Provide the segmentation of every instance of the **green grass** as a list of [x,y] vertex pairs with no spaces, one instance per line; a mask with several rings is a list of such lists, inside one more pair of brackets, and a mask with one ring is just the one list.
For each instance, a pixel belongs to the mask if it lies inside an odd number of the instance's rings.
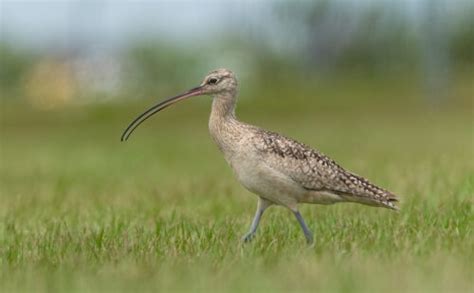
[[[139,128],[127,143],[119,143],[119,137],[125,125],[151,101],[122,105],[108,104],[41,112],[13,103],[2,104],[0,180],[0,291],[154,291],[158,289],[190,291],[312,291],[317,290],[350,292],[411,291],[468,291],[473,288],[474,252],[472,197],[474,193],[474,130],[469,90],[460,90],[451,104],[436,109],[420,107],[417,88],[397,85],[379,88],[369,83],[362,86],[352,85],[330,89],[319,86],[316,93],[299,92],[292,101],[284,93],[261,92],[258,100],[242,99],[238,112],[243,120],[283,133],[316,147],[343,165],[400,195],[401,209],[400,213],[354,204],[341,204],[330,206],[306,205],[300,209],[315,236],[316,246],[308,248],[293,215],[281,207],[272,207],[265,214],[255,240],[247,245],[240,244],[240,238],[247,230],[255,210],[256,197],[243,189],[237,182],[207,133],[208,99],[202,98],[168,109]],[[336,101],[318,100],[318,96],[333,95]],[[379,99],[380,94],[391,98]]]

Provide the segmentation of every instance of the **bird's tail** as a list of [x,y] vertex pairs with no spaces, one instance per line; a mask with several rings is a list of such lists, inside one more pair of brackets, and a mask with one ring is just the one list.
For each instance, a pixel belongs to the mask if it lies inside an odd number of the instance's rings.
[[349,200],[357,202],[368,205],[375,206],[383,207],[398,211],[399,207],[395,204],[399,201],[397,196],[393,193],[378,186],[370,182],[366,179],[362,177],[352,173],[351,172],[349,177],[352,182],[357,186],[351,195],[353,196]]
[[395,204],[400,201],[398,199],[395,195],[392,194],[393,197],[391,197],[386,200],[382,201],[383,206],[396,211],[398,211],[401,209]]

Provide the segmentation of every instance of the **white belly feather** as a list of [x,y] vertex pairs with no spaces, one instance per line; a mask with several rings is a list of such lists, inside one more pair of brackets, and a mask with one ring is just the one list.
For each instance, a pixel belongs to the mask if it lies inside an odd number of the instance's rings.
[[296,203],[309,203],[330,204],[343,200],[337,195],[325,192],[318,192],[306,190],[289,177],[275,170],[267,165],[259,158],[250,158],[252,157],[238,158],[235,157],[228,160],[240,183],[248,190],[260,196],[277,204],[293,207]]

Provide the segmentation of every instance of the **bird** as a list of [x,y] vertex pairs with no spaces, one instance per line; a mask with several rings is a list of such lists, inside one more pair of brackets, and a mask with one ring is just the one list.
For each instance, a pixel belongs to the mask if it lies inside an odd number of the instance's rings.
[[138,126],[153,115],[177,102],[193,97],[205,95],[212,97],[212,107],[208,124],[210,134],[240,183],[248,190],[258,196],[257,208],[249,230],[241,239],[245,242],[251,241],[255,235],[263,214],[268,207],[275,205],[286,207],[293,213],[301,228],[308,244],[314,244],[313,236],[298,208],[299,204],[305,203],[326,205],[342,202],[352,202],[395,210],[399,210],[396,204],[398,198],[395,194],[372,183],[360,176],[345,169],[333,160],[319,151],[288,137],[239,121],[235,113],[238,91],[238,82],[235,74],[230,70],[222,68],[209,72],[200,85],[181,94],[167,99],[151,107],[130,123],[121,136],[121,141],[126,141]]

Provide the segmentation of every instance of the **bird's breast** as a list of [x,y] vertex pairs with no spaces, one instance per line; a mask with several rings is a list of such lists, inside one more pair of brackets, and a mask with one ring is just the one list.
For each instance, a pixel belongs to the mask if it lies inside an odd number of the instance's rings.
[[243,133],[242,127],[240,127],[237,121],[232,119],[216,118],[212,115],[209,122],[209,130],[211,137],[225,157],[229,161],[231,157],[238,153],[246,151],[241,148],[246,143],[242,141],[245,136]]

